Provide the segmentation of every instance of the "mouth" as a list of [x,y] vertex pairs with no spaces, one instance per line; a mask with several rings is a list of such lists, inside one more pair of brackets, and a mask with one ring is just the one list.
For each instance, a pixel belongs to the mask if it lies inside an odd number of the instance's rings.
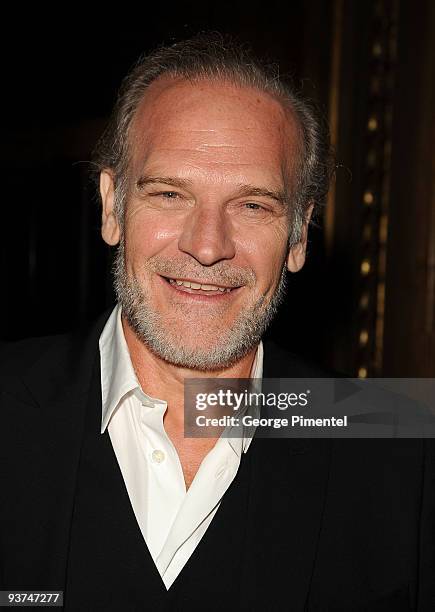
[[218,285],[214,283],[205,281],[191,280],[161,276],[164,281],[177,291],[194,295],[201,295],[209,297],[227,295],[236,292],[241,286],[236,286]]

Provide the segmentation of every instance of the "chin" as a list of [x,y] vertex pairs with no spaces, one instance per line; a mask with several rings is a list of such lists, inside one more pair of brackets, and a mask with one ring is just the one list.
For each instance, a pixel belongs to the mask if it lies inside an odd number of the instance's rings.
[[176,342],[165,339],[160,341],[155,338],[146,337],[142,339],[156,356],[169,363],[178,367],[200,371],[218,371],[229,367],[233,365],[247,354],[252,347],[238,344],[228,343],[217,343],[210,338],[210,344],[205,338],[200,344],[189,344],[183,343],[178,337]]

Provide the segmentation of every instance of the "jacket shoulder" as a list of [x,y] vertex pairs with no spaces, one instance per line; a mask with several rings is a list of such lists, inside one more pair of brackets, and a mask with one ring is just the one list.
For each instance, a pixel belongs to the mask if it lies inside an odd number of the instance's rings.
[[330,368],[322,366],[310,360],[295,354],[270,340],[266,339],[264,342],[264,359],[263,376],[266,378],[343,378],[345,375]]
[[0,344],[0,392],[18,397],[23,401],[31,401],[34,396],[48,397],[53,389],[70,389],[83,390],[87,384],[98,350],[98,341],[109,313],[105,312],[92,324],[67,334],[32,338],[16,342]]
[[0,380],[25,372],[29,369],[52,348],[57,345],[61,345],[66,343],[69,335],[58,335],[30,338],[13,342],[4,342],[0,343],[0,362],[1,366],[0,373]]

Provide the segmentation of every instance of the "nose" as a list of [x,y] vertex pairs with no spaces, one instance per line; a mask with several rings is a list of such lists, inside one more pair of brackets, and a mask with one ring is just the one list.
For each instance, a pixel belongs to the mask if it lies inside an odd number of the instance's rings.
[[211,206],[207,207],[197,206],[185,221],[182,232],[179,239],[178,246],[181,251],[190,255],[195,258],[198,262],[205,266],[210,266],[222,260],[232,259],[235,255],[235,246],[233,241],[230,220],[226,218],[225,211],[217,209]]

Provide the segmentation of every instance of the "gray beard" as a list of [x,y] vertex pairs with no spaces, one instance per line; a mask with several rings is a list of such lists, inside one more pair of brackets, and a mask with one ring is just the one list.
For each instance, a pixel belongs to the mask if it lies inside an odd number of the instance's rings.
[[279,282],[271,299],[267,303],[265,296],[261,296],[255,303],[243,309],[229,328],[218,334],[213,343],[207,342],[203,349],[183,347],[183,340],[168,329],[160,313],[154,309],[148,295],[144,292],[137,279],[128,275],[125,264],[125,247],[123,238],[116,253],[113,270],[115,292],[122,309],[123,315],[139,339],[157,356],[167,362],[179,367],[202,371],[220,370],[229,367],[244,357],[260,342],[261,338],[274,317],[285,296],[287,284],[286,267],[283,266]]

